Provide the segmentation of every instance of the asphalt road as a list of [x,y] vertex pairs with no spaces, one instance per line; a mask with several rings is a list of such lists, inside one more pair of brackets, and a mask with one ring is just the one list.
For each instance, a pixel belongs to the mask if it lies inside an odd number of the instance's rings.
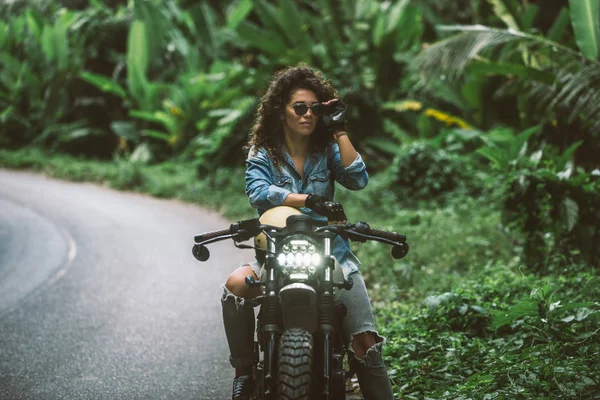
[[190,255],[194,234],[227,227],[230,223],[214,213],[176,201],[158,200],[143,195],[119,192],[95,185],[63,182],[28,173],[0,170],[0,399],[178,399],[229,399],[233,372],[227,360],[228,352],[222,324],[220,302],[221,284],[231,270],[253,255],[249,252],[235,249],[229,241],[211,245],[211,260],[200,264]]

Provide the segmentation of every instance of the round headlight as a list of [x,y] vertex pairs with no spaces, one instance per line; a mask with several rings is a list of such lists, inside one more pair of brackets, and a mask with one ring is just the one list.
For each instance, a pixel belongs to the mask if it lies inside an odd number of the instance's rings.
[[287,265],[294,265],[294,263],[296,260],[296,255],[295,257],[292,253],[288,253],[287,256]]
[[321,260],[321,258],[319,254],[318,253],[314,253],[311,255],[312,261],[312,265],[314,265],[315,266],[320,264]]
[[311,264],[312,258],[311,254],[307,253],[304,253],[303,256],[303,265],[305,266],[309,266]]
[[285,265],[287,260],[287,258],[285,254],[279,254],[277,258],[280,265]]

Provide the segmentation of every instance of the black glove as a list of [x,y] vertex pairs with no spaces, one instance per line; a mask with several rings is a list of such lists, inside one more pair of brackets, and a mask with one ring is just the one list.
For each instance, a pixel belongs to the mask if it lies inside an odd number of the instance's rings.
[[305,201],[305,206],[309,208],[317,213],[322,215],[328,218],[328,221],[335,222],[341,222],[345,223],[347,220],[345,213],[341,204],[336,202],[330,201],[326,198],[320,195],[310,194]]
[[345,130],[346,115],[347,107],[339,98],[338,101],[326,107],[326,108],[322,117],[322,120],[325,125],[331,132],[335,132]]

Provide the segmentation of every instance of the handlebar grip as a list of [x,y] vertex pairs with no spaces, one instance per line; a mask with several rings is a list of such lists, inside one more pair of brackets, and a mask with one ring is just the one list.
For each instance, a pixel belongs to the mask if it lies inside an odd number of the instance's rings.
[[396,242],[404,243],[406,240],[406,236],[395,232],[390,232],[371,228],[369,233],[374,236],[376,236]]
[[198,235],[194,237],[194,241],[197,243],[215,238],[217,237],[231,234],[231,227],[229,228],[217,231],[208,232]]

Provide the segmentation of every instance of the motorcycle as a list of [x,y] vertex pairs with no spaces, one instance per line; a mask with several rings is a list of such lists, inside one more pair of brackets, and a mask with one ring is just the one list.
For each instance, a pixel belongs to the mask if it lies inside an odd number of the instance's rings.
[[[405,235],[371,228],[366,222],[339,224],[330,224],[315,220],[292,207],[280,206],[268,210],[259,218],[240,221],[223,230],[204,233],[194,237],[193,256],[200,261],[207,261],[210,256],[207,244],[232,238],[236,248],[255,249],[257,259],[263,263],[259,280],[251,276],[246,277],[246,286],[251,287],[262,287],[262,295],[253,301],[254,306],[260,305],[255,346],[255,360],[253,371],[256,384],[255,400],[292,399],[317,399],[338,400],[345,399],[347,377],[351,377],[353,373],[345,370],[343,360],[346,348],[341,333],[341,324],[346,312],[344,305],[335,305],[335,300],[340,290],[350,290],[353,284],[351,279],[345,279],[340,266],[332,255],[332,246],[337,234],[347,240],[362,242],[373,240],[392,246],[391,256],[396,259],[404,258],[409,249]],[[254,238],[254,247],[241,243]]]

